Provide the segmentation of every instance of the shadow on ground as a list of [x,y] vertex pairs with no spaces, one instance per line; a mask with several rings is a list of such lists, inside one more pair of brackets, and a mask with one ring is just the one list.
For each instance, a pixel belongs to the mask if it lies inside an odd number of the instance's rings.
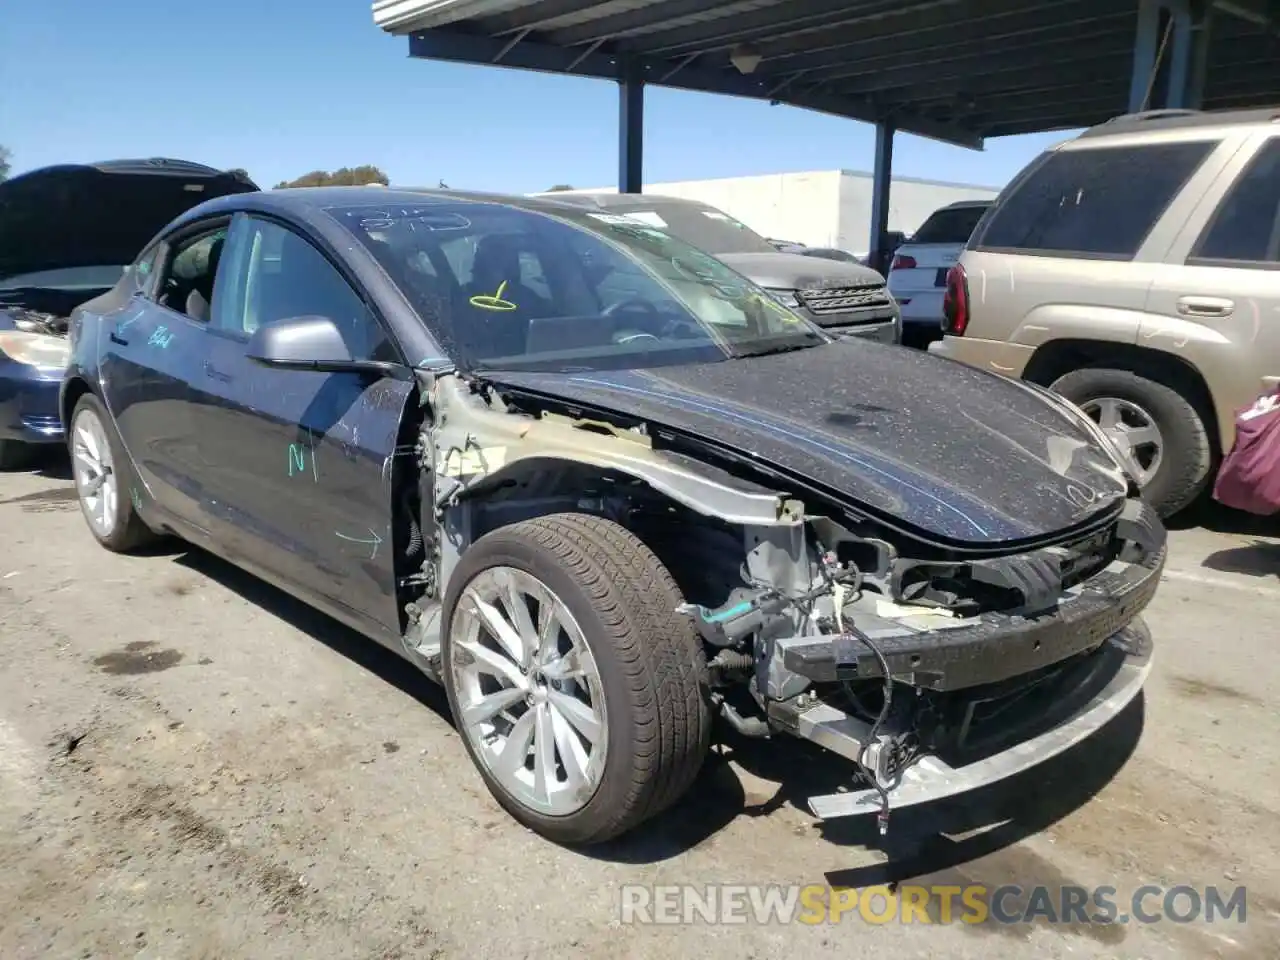
[[[1143,721],[1141,698],[1094,737],[1027,773],[960,799],[894,811],[887,837],[878,836],[874,815],[814,824],[814,838],[831,843],[879,850],[888,858],[884,863],[829,875],[832,886],[863,887],[898,883],[955,870],[964,864],[1002,852],[1082,807],[1113,778],[1136,747]],[[726,736],[708,758],[694,787],[675,807],[619,840],[580,851],[593,858],[619,863],[646,864],[673,858],[701,844],[739,816],[764,817],[788,805],[807,811],[808,797],[841,791],[853,785],[852,765],[803,741],[780,737],[765,741]],[[263,581],[201,550],[182,547],[174,562],[215,581],[330,648],[432,710],[445,722],[453,724],[443,690],[403,659]],[[750,800],[730,761],[754,776],[778,785],[772,797]],[[994,885],[1011,882],[1007,864],[993,877]],[[1034,871],[1042,884],[1046,875],[1043,864]]]
[[[170,542],[155,548],[156,554],[172,553],[176,563],[212,580],[325,645],[435,712],[444,723],[453,724],[444,689],[430,680],[406,660],[262,580],[202,550]],[[674,857],[700,844],[744,811],[744,794],[737,776],[720,755],[710,756],[696,784],[675,808],[618,842],[582,852],[593,857],[619,862],[650,863]]]
[[1276,543],[1258,540],[1248,545],[1224,549],[1211,554],[1202,561],[1202,566],[1216,571],[1241,574],[1253,577],[1280,580],[1280,543]]
[[[314,608],[235,566],[197,548],[179,544],[175,562],[220,584],[255,605],[335,651],[435,712],[446,722],[452,724],[447,701],[442,688],[431,681],[407,661]],[[163,548],[157,548],[158,553],[165,552]]]
[[1280,516],[1259,516],[1227,508],[1206,495],[1190,508],[1167,520],[1166,525],[1172,530],[1184,530],[1198,528],[1217,533],[1264,537],[1280,537]]

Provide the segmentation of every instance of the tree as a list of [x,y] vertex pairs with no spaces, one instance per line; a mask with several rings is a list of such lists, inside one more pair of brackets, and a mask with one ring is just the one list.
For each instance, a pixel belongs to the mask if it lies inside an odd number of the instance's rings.
[[3,146],[0,146],[0,182],[6,179],[11,168],[10,161],[11,154],[9,150]]
[[252,180],[247,171],[243,168],[232,168],[226,171],[230,175],[239,177],[246,180]]
[[315,170],[305,174],[291,181],[283,181],[277,184],[275,188],[289,188],[300,187],[380,184],[385,186],[389,184],[389,177],[376,166],[367,164],[351,168],[343,167],[331,172]]
[[558,184],[550,187],[547,192],[558,192],[571,191],[575,189],[573,186],[566,184]]

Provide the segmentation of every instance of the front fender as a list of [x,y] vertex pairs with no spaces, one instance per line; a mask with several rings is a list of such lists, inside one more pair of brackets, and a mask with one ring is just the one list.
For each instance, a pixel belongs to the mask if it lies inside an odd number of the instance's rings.
[[736,524],[756,526],[793,526],[803,521],[803,506],[782,494],[692,459],[654,449],[647,436],[607,424],[550,414],[535,419],[493,408],[469,393],[457,376],[448,376],[434,382],[427,398],[433,412],[427,434],[438,492],[458,500],[479,495],[529,471],[564,465],[585,465],[601,471],[615,472],[637,479],[696,512]]

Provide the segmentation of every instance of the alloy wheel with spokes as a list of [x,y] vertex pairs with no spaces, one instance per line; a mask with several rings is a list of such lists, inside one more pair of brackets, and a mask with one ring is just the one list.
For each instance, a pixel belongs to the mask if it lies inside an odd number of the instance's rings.
[[95,538],[108,549],[119,552],[128,551],[155,539],[156,535],[138,515],[136,500],[139,496],[130,462],[122,452],[113,424],[100,401],[92,394],[86,393],[78,400],[71,418],[68,441],[73,477],[82,512]]
[[115,530],[119,519],[119,488],[111,446],[101,419],[95,410],[84,406],[76,415],[71,429],[71,454],[73,475],[84,516],[96,535],[101,539],[110,537]]
[[1084,412],[1097,422],[1103,431],[1123,451],[1127,453],[1139,472],[1138,482],[1145,487],[1162,465],[1165,445],[1163,435],[1153,416],[1139,405],[1129,400],[1116,397],[1104,396],[1091,399],[1081,405]]
[[441,673],[453,715],[469,755],[495,799],[519,822],[557,843],[592,844],[612,839],[668,808],[690,787],[707,754],[712,727],[706,655],[689,619],[676,612],[685,599],[665,565],[634,533],[603,517],[580,513],[557,513],[498,527],[467,546],[447,582],[444,599]]
[[598,668],[583,632],[562,600],[533,575],[506,565],[484,569],[465,587],[451,623],[452,677],[460,710],[458,720],[466,737],[502,787],[528,806],[554,816],[568,815],[586,805],[599,785],[607,755],[607,710]]

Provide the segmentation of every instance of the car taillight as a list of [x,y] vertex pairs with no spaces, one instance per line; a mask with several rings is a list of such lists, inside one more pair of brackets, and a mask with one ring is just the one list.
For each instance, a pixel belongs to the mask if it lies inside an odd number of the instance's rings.
[[945,291],[943,301],[943,316],[942,329],[944,334],[962,337],[969,321],[969,310],[967,277],[963,267],[957,264],[950,268],[947,274]]
[[894,257],[890,270],[909,269],[913,269],[917,268],[917,262],[914,257],[907,255],[898,255]]

